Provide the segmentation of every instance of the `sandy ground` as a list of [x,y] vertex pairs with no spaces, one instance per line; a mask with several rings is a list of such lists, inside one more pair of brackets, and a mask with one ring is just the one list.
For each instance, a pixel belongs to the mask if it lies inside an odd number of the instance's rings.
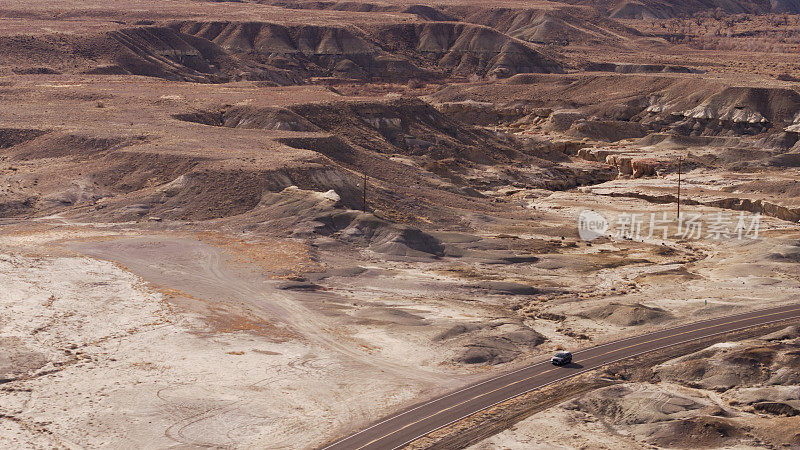
[[[340,428],[373,417],[372,407],[383,410],[418,397],[429,383],[415,379],[412,366],[402,371],[378,358],[364,363],[366,353],[350,350],[339,353],[329,350],[343,346],[316,338],[321,335],[313,324],[294,319],[292,332],[309,331],[300,340],[279,326],[243,331],[220,331],[219,327],[235,325],[232,310],[220,315],[228,321],[216,327],[176,303],[165,291],[113,263],[84,257],[31,257],[4,253],[0,262],[0,283],[9,295],[3,297],[2,343],[8,354],[1,359],[3,436],[18,447],[81,447],[128,446],[167,447],[175,444],[280,448],[293,448],[318,445]],[[196,243],[193,254],[170,268],[152,264],[147,272],[155,281],[184,280],[178,287],[207,295],[218,288],[220,308],[257,295],[258,291],[229,291],[231,278],[215,264],[213,247]],[[297,318],[263,297],[260,304],[242,302],[241,308],[262,308],[258,314],[277,319]],[[185,277],[190,271],[175,273],[176,268],[191,266],[198,263],[196,278]],[[128,258],[120,258],[137,270],[135,255],[128,251]],[[151,240],[149,248],[169,246]],[[203,302],[198,298],[189,296],[188,302]],[[186,245],[178,239],[172,245]]]
[[[794,232],[779,220],[767,219],[763,231],[768,238],[748,244],[669,242],[682,252],[658,257],[659,244],[626,240],[607,240],[588,247],[580,243],[541,253],[538,262],[498,267],[476,256],[419,262],[385,261],[372,254],[319,253],[314,256],[326,271],[298,278],[272,275],[280,261],[302,261],[304,253],[288,243],[270,242],[271,257],[259,259],[238,240],[199,233],[153,232],[132,227],[52,224],[46,220],[26,232],[14,232],[20,225],[9,226],[1,239],[0,283],[10,294],[4,298],[0,335],[9,355],[1,359],[3,433],[17,445],[83,447],[192,445],[285,448],[312,447],[413,401],[462,384],[491,370],[521,364],[560,347],[575,348],[682,322],[793,301],[797,285],[794,266],[766,256],[788,249],[784,237]],[[625,199],[610,205],[606,197],[561,192],[534,201],[546,220],[563,223],[581,207],[649,208],[643,200]],[[521,426],[490,441],[499,448],[533,445],[576,419],[570,411],[554,410],[541,414],[534,428]],[[499,293],[493,279],[559,288],[550,293],[534,295]],[[592,447],[602,425],[586,419],[563,445]],[[610,317],[594,311],[609,305],[639,305],[645,308],[644,320],[637,319],[640,309],[612,311]],[[615,435],[602,441],[608,447],[635,445],[629,438]],[[463,364],[476,351],[490,354],[489,364]],[[547,339],[540,346],[525,344],[533,332]],[[527,228],[524,239],[544,238]],[[665,316],[648,316],[650,310],[663,311]],[[543,313],[566,316],[557,320]]]

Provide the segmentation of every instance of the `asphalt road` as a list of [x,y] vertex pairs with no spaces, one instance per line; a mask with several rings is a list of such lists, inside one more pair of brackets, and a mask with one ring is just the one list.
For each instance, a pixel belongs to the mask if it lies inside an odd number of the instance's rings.
[[476,383],[450,393],[408,408],[383,419],[360,431],[339,440],[324,448],[325,450],[362,449],[393,449],[409,443],[427,434],[501,402],[547,385],[614,362],[679,344],[766,324],[800,318],[800,304],[768,309],[703,321],[633,337],[573,352],[573,364],[557,367],[547,361],[538,363]]

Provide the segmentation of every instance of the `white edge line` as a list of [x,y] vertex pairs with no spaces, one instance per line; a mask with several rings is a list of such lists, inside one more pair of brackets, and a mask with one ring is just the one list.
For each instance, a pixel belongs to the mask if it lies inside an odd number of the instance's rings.
[[783,321],[797,319],[795,318],[781,319],[749,326],[724,331],[691,339],[645,351],[600,364],[598,365],[552,381],[512,396],[470,413],[441,426],[413,438],[391,449],[396,450],[414,441],[468,417],[483,411],[504,402],[555,383],[562,380],[573,377],[586,372],[623,360],[633,358],[640,355],[653,352],[678,345],[723,334],[730,333],[741,330]]
[[[512,375],[521,371],[533,368],[541,364],[545,364],[548,360],[545,360],[508,372],[501,374],[478,383],[469,385],[440,397],[428,401],[410,409],[389,417],[368,427],[334,442],[321,449],[325,450],[340,444],[387,422],[403,416],[416,410],[464,391],[507,376]],[[723,316],[690,323],[647,333],[639,335],[632,336],[591,347],[579,350],[573,353],[575,355],[607,346],[672,330],[676,330],[681,328],[713,321],[718,320],[730,319],[745,315],[795,306],[798,305],[787,305],[783,306],[759,309],[728,316]]]

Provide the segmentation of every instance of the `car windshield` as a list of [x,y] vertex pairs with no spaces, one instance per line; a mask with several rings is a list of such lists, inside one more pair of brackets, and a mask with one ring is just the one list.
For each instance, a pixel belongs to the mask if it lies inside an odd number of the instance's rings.
[[560,357],[564,357],[569,355],[569,352],[557,352],[555,355],[555,356]]

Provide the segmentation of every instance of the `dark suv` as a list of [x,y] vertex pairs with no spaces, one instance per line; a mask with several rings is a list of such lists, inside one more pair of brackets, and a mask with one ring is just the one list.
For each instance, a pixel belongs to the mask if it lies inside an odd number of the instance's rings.
[[551,363],[555,365],[563,365],[568,364],[572,362],[572,353],[564,351],[559,351],[550,359]]

